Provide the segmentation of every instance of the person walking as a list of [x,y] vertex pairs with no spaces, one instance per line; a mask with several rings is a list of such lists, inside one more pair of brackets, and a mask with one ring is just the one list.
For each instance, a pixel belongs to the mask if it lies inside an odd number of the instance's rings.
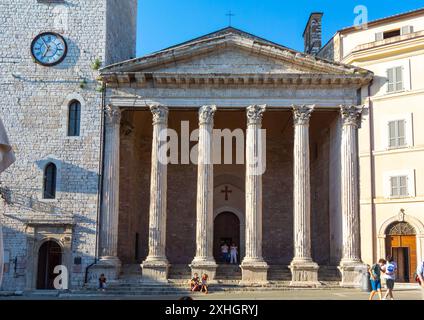
[[369,270],[370,275],[370,279],[372,290],[369,297],[369,301],[370,299],[371,301],[377,292],[380,300],[382,300],[381,281],[381,275],[382,267],[386,264],[386,260],[382,259],[379,260],[379,261],[372,266]]
[[235,243],[232,243],[231,247],[230,248],[230,263],[233,264],[237,264],[238,248]]
[[393,257],[389,256],[388,258],[387,256],[387,264],[383,267],[384,277],[386,281],[386,284],[387,290],[385,294],[383,299],[386,300],[390,296],[390,300],[394,300],[393,293],[393,292],[395,281],[397,266],[396,262],[394,261]]

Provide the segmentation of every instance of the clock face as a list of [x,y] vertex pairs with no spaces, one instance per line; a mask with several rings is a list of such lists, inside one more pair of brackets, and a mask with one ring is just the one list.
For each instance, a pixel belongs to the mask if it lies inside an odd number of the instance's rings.
[[45,66],[52,66],[62,62],[65,57],[67,53],[67,46],[66,42],[62,36],[56,33],[50,32],[46,32],[38,35],[32,42],[31,47],[31,51],[32,55],[36,61],[38,63]]

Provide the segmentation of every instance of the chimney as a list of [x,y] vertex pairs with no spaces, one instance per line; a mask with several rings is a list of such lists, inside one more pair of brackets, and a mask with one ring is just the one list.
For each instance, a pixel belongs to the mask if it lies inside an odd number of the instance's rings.
[[321,30],[323,13],[319,12],[311,13],[303,34],[304,42],[304,52],[308,54],[316,55],[321,48],[322,44],[322,35]]

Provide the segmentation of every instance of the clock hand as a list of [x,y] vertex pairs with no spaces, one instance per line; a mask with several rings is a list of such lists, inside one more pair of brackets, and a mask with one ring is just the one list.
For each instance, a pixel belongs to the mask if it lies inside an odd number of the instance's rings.
[[51,48],[47,45],[46,44],[47,48],[46,46],[46,51],[44,52],[43,57],[45,57],[50,49]]
[[48,47],[47,43],[46,42],[42,36],[41,39],[46,47]]

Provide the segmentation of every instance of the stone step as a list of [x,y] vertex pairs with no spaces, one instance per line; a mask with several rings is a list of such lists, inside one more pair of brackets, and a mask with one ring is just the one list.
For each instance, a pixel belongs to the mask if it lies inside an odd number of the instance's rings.
[[[193,294],[186,285],[171,284],[167,285],[145,285],[147,284],[127,285],[120,284],[118,285],[110,285],[106,292],[100,291],[95,288],[87,288],[84,290],[72,290],[70,294],[93,295],[132,295],[136,296],[151,295],[189,295]],[[238,291],[242,292],[251,291],[262,291],[285,290],[296,290],[296,288],[289,286],[290,281],[270,281],[267,285],[247,286],[239,285],[235,283],[231,284],[212,284],[209,286],[210,292],[230,292]],[[322,282],[322,286],[317,289],[329,289],[339,287],[339,283],[335,281]]]
[[[218,280],[234,280],[236,281],[241,280],[242,273],[241,269],[238,265],[224,264],[219,264],[217,269],[216,278]],[[139,282],[141,280],[142,272],[140,265],[136,264],[132,265],[123,265],[120,280],[129,283]],[[268,278],[270,280],[291,281],[291,272],[287,265],[269,265]],[[169,273],[169,280],[175,280],[188,281],[191,277],[191,270],[189,266],[185,264],[174,264],[176,265],[171,265]],[[341,276],[340,272],[336,266],[320,266],[318,277],[319,281],[341,281]]]

